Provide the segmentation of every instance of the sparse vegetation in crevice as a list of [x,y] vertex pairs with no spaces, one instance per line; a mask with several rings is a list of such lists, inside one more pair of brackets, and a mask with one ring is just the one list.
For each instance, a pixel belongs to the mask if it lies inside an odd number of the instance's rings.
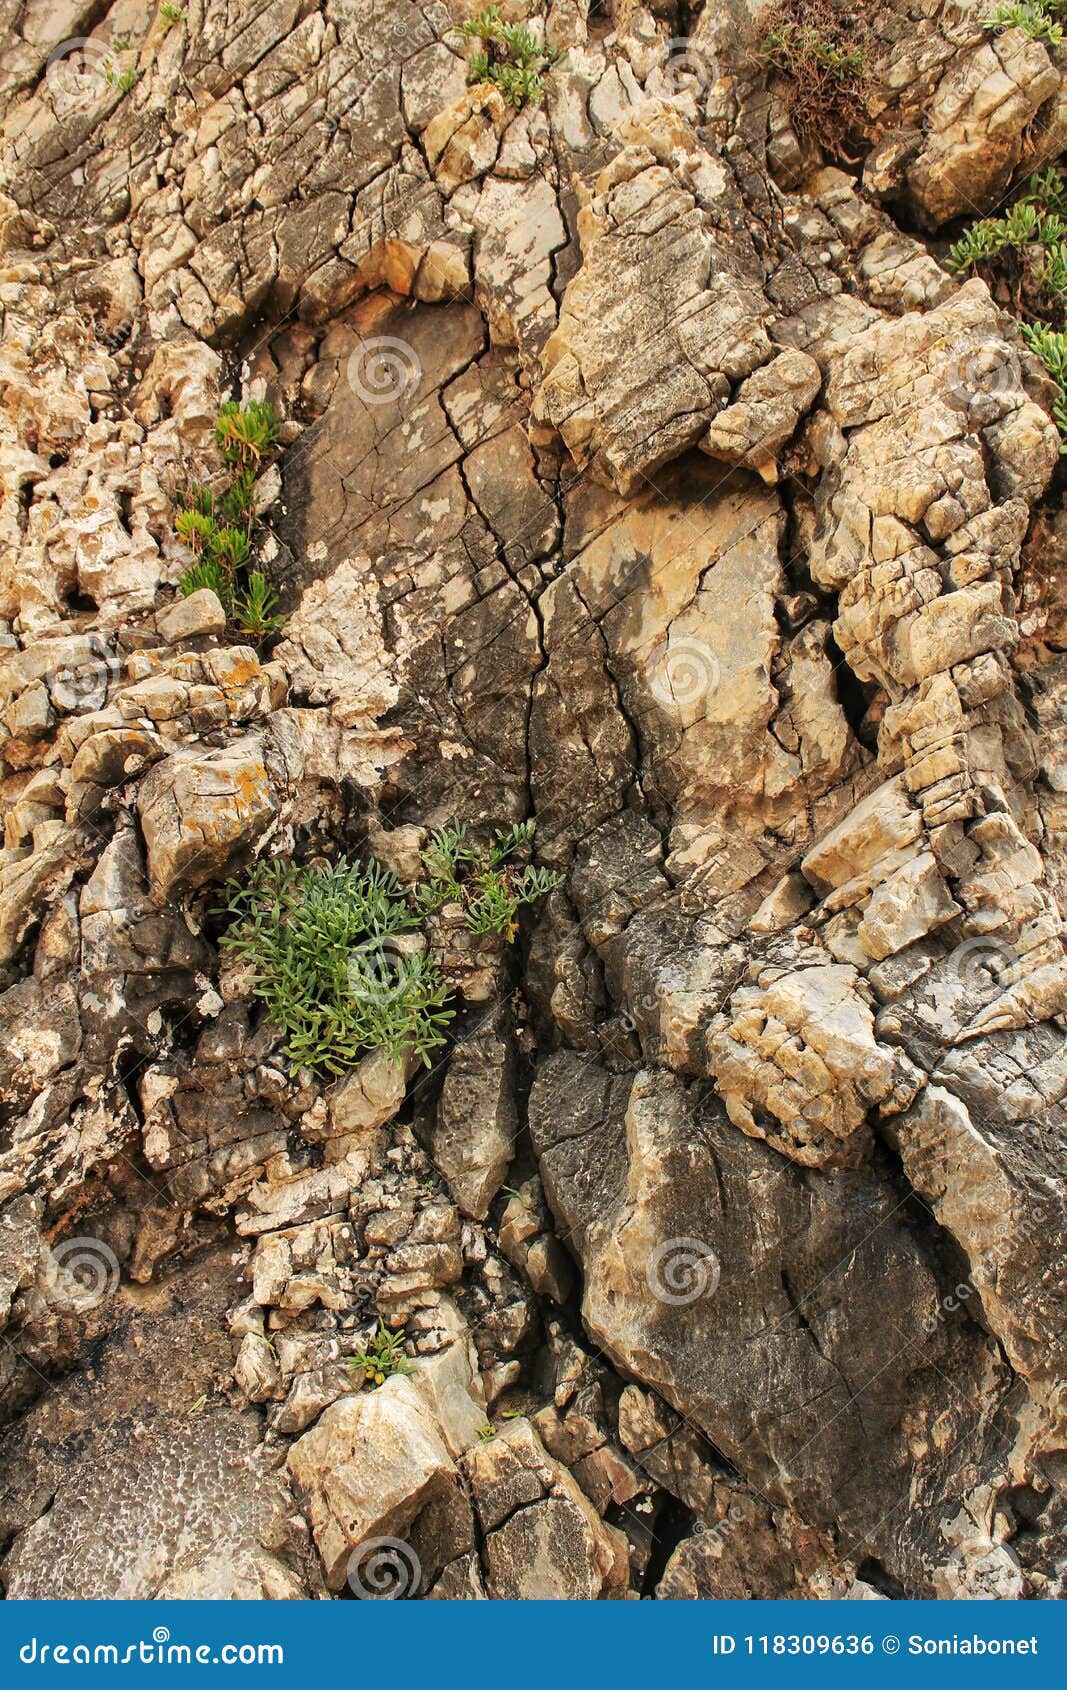
[[1067,294],[1067,184],[1061,171],[1054,167],[1030,177],[1028,183],[1002,215],[977,220],[951,245],[944,264],[956,276],[976,272],[1008,294],[1013,308],[1020,312],[1029,308],[1057,319],[1062,318]]
[[1024,342],[1044,366],[1059,391],[1051,412],[1061,435],[1061,452],[1067,452],[1067,257],[1067,180],[1061,170],[1054,167],[1031,175],[1025,187],[1003,215],[978,220],[950,247],[944,265],[953,275],[980,274],[1020,318],[1036,314],[1040,320],[1020,322]]
[[1050,46],[1059,46],[1064,40],[1064,26],[1059,20],[1067,13],[1067,0],[1006,0],[1006,3],[997,4],[990,15],[981,21],[984,29],[998,32],[1018,27],[1032,40]]
[[379,1319],[378,1327],[364,1346],[356,1349],[348,1363],[349,1368],[358,1378],[359,1384],[373,1389],[381,1385],[390,1377],[411,1374],[416,1368],[403,1349],[405,1334],[404,1328],[391,1330],[383,1320]]
[[1049,376],[1056,384],[1059,391],[1052,408],[1052,416],[1059,430],[1061,439],[1060,448],[1061,454],[1067,454],[1067,333],[1038,324],[1022,324],[1021,331],[1026,345],[1040,360]]
[[490,5],[459,27],[456,33],[461,43],[477,45],[468,60],[468,83],[492,82],[515,109],[540,103],[544,96],[544,78],[548,71],[560,63],[565,55],[561,49],[548,49],[542,40],[524,25],[504,22],[498,5]]
[[382,1050],[399,1063],[411,1055],[429,1067],[432,1052],[442,1044],[454,1011],[445,1004],[449,990],[429,952],[410,943],[419,916],[390,872],[373,861],[366,866],[341,859],[338,863],[306,866],[278,861],[257,864],[245,880],[231,879],[224,888],[225,909],[235,919],[219,942],[254,969],[251,992],[265,1004],[269,1017],[285,1034],[285,1051],[294,1072],[301,1068],[340,1075],[371,1050]]
[[865,102],[870,84],[871,34],[860,9],[849,10],[837,0],[777,0],[758,18],[757,45],[760,55],[784,80],[790,116],[799,135],[833,153],[845,152],[849,138],[862,127]]
[[216,593],[237,630],[258,643],[283,628],[285,619],[279,612],[277,597],[264,572],[253,567],[259,523],[256,486],[258,476],[277,445],[279,422],[269,402],[251,401],[246,407],[230,400],[221,407],[215,429],[216,444],[229,473],[226,484],[219,489],[191,481],[180,490],[174,523],[175,533],[196,559],[180,576],[179,587],[184,596],[207,587]]
[[468,928],[475,934],[494,932],[512,942],[518,931],[518,910],[552,891],[563,879],[557,872],[515,862],[516,855],[530,841],[532,830],[529,824],[517,824],[508,830],[497,830],[491,843],[479,844],[470,840],[467,828],[462,825],[435,831],[422,859],[428,878],[415,889],[416,905],[424,915],[452,902],[463,905]]
[[496,834],[491,845],[471,844],[464,826],[437,832],[424,857],[428,878],[407,891],[379,863],[339,862],[304,866],[280,861],[258,863],[245,877],[232,878],[223,889],[223,912],[233,919],[219,943],[252,968],[251,990],[286,1037],[284,1049],[292,1067],[340,1075],[370,1051],[381,1050],[399,1064],[413,1058],[428,1067],[454,1015],[449,986],[418,931],[425,917],[451,902],[462,903],[469,929],[477,934],[497,933],[510,943],[518,934],[517,911],[552,889],[560,879],[553,871],[518,865],[511,859],[531,835],[523,825]]
[[132,44],[127,37],[116,37],[111,44],[111,52],[118,56],[116,59],[106,58],[100,70],[106,85],[110,88],[116,88],[125,93],[130,91],[137,83],[140,77],[140,71],[133,65],[123,67],[119,61],[122,56],[132,51]]

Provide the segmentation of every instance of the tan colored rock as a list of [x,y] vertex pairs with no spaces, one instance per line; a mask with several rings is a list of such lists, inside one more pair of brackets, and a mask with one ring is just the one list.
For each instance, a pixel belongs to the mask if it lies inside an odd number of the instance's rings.
[[875,889],[859,923],[858,936],[865,954],[877,960],[898,952],[961,913],[961,907],[953,900],[931,852],[923,852],[896,870]]
[[875,1104],[888,1114],[905,1107],[915,1095],[923,1078],[906,1057],[875,1042],[873,1014],[857,993],[858,972],[845,964],[800,968],[762,987],[743,987],[732,997],[730,1023],[713,1028],[708,1041],[708,1061],[731,1120],[745,1132],[764,1139],[787,1156],[807,1166],[855,1166],[870,1150],[867,1113]]
[[169,644],[177,644],[184,640],[206,636],[223,637],[226,627],[226,613],[216,594],[208,588],[203,588],[194,593],[177,599],[164,610],[157,613],[156,624],[161,637]]
[[742,382],[733,401],[713,420],[700,444],[703,451],[728,463],[745,465],[758,473],[764,481],[773,484],[779,479],[778,454],[793,436],[800,420],[813,405],[823,380],[817,362],[804,353],[789,348]]
[[446,1493],[456,1472],[442,1433],[411,1378],[396,1376],[377,1389],[350,1396],[326,1409],[316,1424],[291,1447],[286,1464],[307,1515],[322,1562],[328,1587],[336,1592],[344,1586],[350,1553],[371,1538],[390,1537],[402,1540],[423,1506]]
[[627,1552],[624,1536],[601,1521],[568,1470],[550,1456],[527,1419],[510,1423],[494,1440],[470,1450],[463,1463],[484,1537],[484,1555],[489,1595],[497,1599],[590,1600],[622,1594],[627,1578]]
[[246,848],[264,831],[277,811],[288,773],[273,741],[263,736],[249,736],[217,750],[181,749],[151,770],[138,792],[138,807],[146,842],[149,878],[154,892],[165,897],[178,888],[194,888],[218,877],[239,850]]

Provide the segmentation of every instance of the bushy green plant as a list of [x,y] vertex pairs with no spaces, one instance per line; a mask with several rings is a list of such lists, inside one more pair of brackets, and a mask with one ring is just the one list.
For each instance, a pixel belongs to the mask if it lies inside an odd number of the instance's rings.
[[458,28],[457,34],[462,41],[479,43],[479,49],[468,59],[468,82],[472,84],[484,81],[492,82],[510,104],[520,110],[524,104],[538,104],[544,96],[544,75],[564,58],[563,50],[546,48],[543,42],[523,25],[504,22],[498,5],[491,5]]
[[552,870],[514,863],[514,855],[531,840],[531,825],[522,822],[505,831],[497,830],[489,844],[472,843],[465,824],[435,831],[421,859],[428,878],[415,889],[417,906],[427,914],[452,901],[464,907],[467,925],[474,934],[497,932],[509,942],[518,934],[517,910],[551,891],[563,878]]
[[203,558],[181,575],[179,582],[179,590],[183,596],[188,596],[197,591],[208,588],[213,591],[225,607],[231,586],[229,579],[221,565],[214,558]]
[[341,859],[337,863],[304,867],[279,861],[257,864],[245,880],[231,879],[223,889],[226,911],[235,919],[219,942],[255,968],[251,989],[286,1036],[285,1051],[294,1072],[301,1067],[339,1074],[366,1053],[381,1049],[399,1063],[411,1054],[429,1067],[431,1052],[444,1042],[444,1030],[455,1012],[445,1004],[449,990],[426,950],[406,951],[397,939],[417,926],[418,915],[389,872],[373,861],[367,866]]
[[253,967],[251,989],[285,1036],[285,1052],[292,1066],[340,1074],[371,1050],[383,1050],[398,1063],[411,1055],[429,1067],[431,1053],[442,1044],[455,1011],[447,1002],[449,989],[431,955],[409,937],[426,916],[450,901],[463,904],[468,927],[475,933],[497,932],[510,942],[517,935],[517,911],[560,884],[559,874],[511,860],[532,836],[528,823],[498,831],[489,845],[472,844],[464,825],[435,832],[422,858],[428,877],[405,893],[391,873],[373,861],[300,866],[291,862],[262,862],[225,884],[221,911],[233,919],[219,943]]
[[403,1351],[405,1333],[403,1328],[392,1330],[379,1318],[378,1327],[365,1346],[355,1350],[348,1364],[351,1371],[362,1376],[360,1382],[373,1388],[380,1386],[389,1377],[414,1373],[415,1367]]
[[1002,215],[978,220],[950,247],[944,264],[954,275],[980,269],[997,269],[1010,281],[1012,259],[1018,288],[1027,290],[1036,307],[1054,313],[1063,310],[1067,295],[1067,184],[1062,173],[1054,168],[1031,176],[1026,187]]
[[221,406],[215,429],[216,443],[225,461],[238,466],[256,465],[272,451],[277,441],[278,423],[272,407],[267,401],[253,401],[243,407],[236,401],[227,401]]
[[831,151],[840,149],[851,132],[861,128],[864,102],[870,83],[869,49],[872,41],[860,7],[845,8],[835,0],[778,0],[758,18],[757,44],[761,57],[785,79],[790,114],[799,134]]
[[175,532],[196,556],[197,562],[183,573],[178,584],[184,595],[208,585],[217,593],[230,619],[242,633],[260,642],[285,626],[276,595],[263,572],[252,569],[257,524],[256,481],[262,461],[277,443],[279,423],[268,402],[254,401],[243,407],[229,400],[220,409],[215,430],[216,444],[231,473],[225,486],[216,490],[193,481],[182,490],[174,522]]
[[1039,325],[1023,324],[1021,330],[1024,340],[1029,348],[1039,359],[1059,389],[1058,396],[1054,401],[1052,414],[1061,435],[1060,454],[1067,454],[1067,333]]
[[139,79],[140,73],[136,67],[121,68],[117,65],[109,63],[104,66],[103,74],[105,82],[109,87],[118,88],[124,92],[129,92],[136,84]]
[[233,617],[239,631],[258,642],[285,626],[285,617],[279,613],[277,596],[262,571],[250,571],[244,587],[234,591]]
[[1010,0],[1010,3],[998,4],[990,16],[982,20],[982,27],[988,30],[1019,28],[1032,40],[1051,46],[1059,46],[1064,40],[1064,29],[1058,20],[1067,10],[1067,0]]
[[160,15],[165,33],[176,24],[184,20],[184,11],[179,5],[172,3],[172,0],[165,0],[160,9]]

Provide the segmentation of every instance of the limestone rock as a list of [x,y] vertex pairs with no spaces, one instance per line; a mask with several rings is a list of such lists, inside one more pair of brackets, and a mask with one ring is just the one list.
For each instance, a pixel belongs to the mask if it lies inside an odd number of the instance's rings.
[[502,1016],[480,1023],[471,1034],[456,1043],[442,1087],[432,1141],[434,1159],[447,1181],[451,1192],[462,1212],[476,1219],[484,1219],[514,1154],[518,1120],[514,1102],[515,1058],[513,1039]]
[[307,1513],[329,1589],[338,1590],[344,1586],[350,1553],[369,1538],[402,1538],[421,1508],[446,1491],[455,1469],[444,1439],[413,1383],[405,1377],[394,1377],[376,1390],[348,1397],[326,1409],[316,1424],[293,1445],[286,1462]]

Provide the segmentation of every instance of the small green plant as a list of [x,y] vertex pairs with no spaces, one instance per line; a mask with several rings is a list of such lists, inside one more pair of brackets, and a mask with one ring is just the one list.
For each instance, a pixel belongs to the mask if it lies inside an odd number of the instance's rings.
[[361,1383],[376,1388],[394,1375],[407,1375],[415,1372],[415,1367],[403,1351],[404,1329],[392,1330],[379,1318],[378,1327],[364,1348],[356,1348],[348,1364],[353,1372],[362,1375]]
[[1021,29],[1030,39],[1053,47],[1061,45],[1064,39],[1064,29],[1058,20],[1067,10],[1067,0],[1013,0],[1013,3],[998,4],[990,16],[982,20],[982,27],[989,30]]
[[185,16],[184,10],[170,0],[165,0],[160,9],[160,18],[162,19],[165,33],[173,26],[183,21]]
[[546,48],[543,42],[523,25],[505,23],[498,5],[490,5],[459,27],[457,34],[462,42],[478,44],[478,50],[468,58],[468,83],[492,82],[514,108],[520,109],[527,104],[539,104],[544,95],[544,75],[564,58],[563,50]]
[[527,1194],[516,1188],[505,1185],[500,1188],[501,1193],[517,1201],[522,1208],[528,1210],[531,1208],[530,1200]]
[[1031,176],[1026,186],[1003,215],[977,220],[949,249],[944,266],[955,275],[974,270],[995,273],[1011,291],[1017,309],[1021,309],[1024,294],[1038,310],[1061,315],[1067,298],[1067,184],[1061,171],[1054,168]]
[[216,527],[213,518],[198,509],[184,508],[177,513],[174,525],[178,537],[198,556],[210,551],[215,537]]
[[252,401],[244,408],[236,401],[227,401],[221,406],[215,429],[216,444],[226,462],[241,467],[256,465],[274,449],[278,435],[278,422],[270,403],[263,401]]
[[426,915],[452,900],[463,903],[472,932],[499,931],[509,942],[517,934],[517,911],[560,883],[555,871],[519,866],[509,859],[532,834],[528,823],[498,833],[490,846],[471,845],[462,826],[435,833],[423,859],[431,878],[405,892],[391,873],[373,860],[368,866],[346,860],[302,866],[287,861],[259,862],[244,878],[234,877],[223,887],[221,913],[232,918],[219,943],[253,968],[251,989],[285,1036],[284,1050],[294,1073],[302,1067],[339,1075],[371,1050],[382,1050],[397,1063],[411,1056],[428,1066],[454,1015],[447,984],[430,954],[410,937]]
[[1052,415],[1061,435],[1060,454],[1067,454],[1067,333],[1040,325],[1022,324],[1021,331],[1025,343],[1041,362],[1059,390],[1053,405]]
[[484,1445],[494,1441],[497,1435],[497,1430],[490,1423],[486,1422],[477,1428],[477,1435],[479,1439]]
[[277,596],[263,573],[253,570],[248,576],[246,585],[234,593],[233,614],[238,630],[258,643],[270,635],[279,631],[285,624],[285,617],[279,613]]
[[497,830],[490,844],[473,844],[464,824],[435,831],[421,860],[429,878],[415,890],[416,903],[423,913],[430,913],[453,901],[464,906],[467,927],[477,935],[495,931],[511,943],[518,931],[517,910],[537,900],[559,885],[562,877],[552,870],[519,865],[511,859],[531,839],[532,827],[522,822],[506,830]]
[[257,864],[245,880],[231,879],[223,889],[226,911],[235,918],[220,944],[254,966],[252,989],[286,1037],[285,1052],[295,1073],[300,1067],[341,1074],[367,1052],[380,1049],[400,1063],[410,1053],[429,1067],[432,1051],[442,1044],[454,1012],[445,1005],[448,990],[435,964],[424,950],[406,951],[397,940],[417,925],[418,916],[391,874],[373,862],[366,867],[342,859],[337,863],[305,867],[277,861]]
[[110,87],[117,88],[124,92],[129,92],[136,84],[140,76],[139,70],[135,67],[130,67],[122,69],[116,65],[109,63],[104,66],[103,74],[105,83]]
[[842,151],[849,136],[862,127],[865,100],[869,91],[871,35],[860,8],[843,7],[838,0],[778,0],[759,17],[757,39],[759,54],[785,81],[790,115],[799,134],[831,151]]
[[199,590],[211,589],[225,606],[231,584],[221,564],[212,558],[203,558],[181,575],[178,588],[184,598]]
[[216,445],[230,472],[226,485],[217,490],[194,481],[181,489],[174,524],[176,535],[192,551],[197,561],[183,573],[178,584],[184,596],[206,586],[217,593],[229,618],[241,633],[259,642],[282,630],[285,623],[276,595],[263,572],[252,568],[257,527],[256,482],[261,464],[277,444],[279,422],[268,402],[252,401],[246,407],[229,400],[220,409],[215,428]]

